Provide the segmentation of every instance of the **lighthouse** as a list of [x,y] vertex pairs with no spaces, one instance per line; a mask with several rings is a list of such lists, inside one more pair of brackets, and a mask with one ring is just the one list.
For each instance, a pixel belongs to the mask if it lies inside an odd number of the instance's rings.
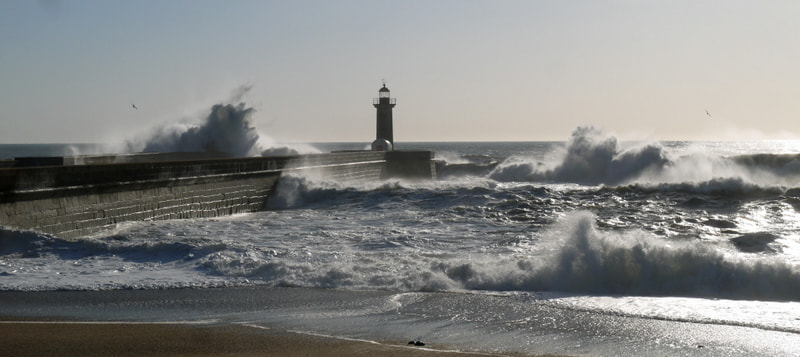
[[372,149],[375,151],[391,151],[393,147],[393,134],[392,113],[392,109],[396,104],[396,98],[391,98],[389,90],[384,83],[382,88],[379,89],[378,98],[374,98],[373,104],[377,111],[376,118],[376,138],[372,145]]

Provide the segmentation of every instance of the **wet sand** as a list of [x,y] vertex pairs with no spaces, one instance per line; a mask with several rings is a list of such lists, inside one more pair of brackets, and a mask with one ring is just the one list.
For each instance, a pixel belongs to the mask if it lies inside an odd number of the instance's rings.
[[137,324],[62,322],[1,321],[0,326],[0,354],[8,356],[228,356],[494,356],[494,354],[434,350],[445,346],[432,346],[418,347],[408,346],[406,341],[388,342],[381,344],[362,341],[355,341],[269,329],[263,329],[241,325],[225,326],[199,326],[176,324]]

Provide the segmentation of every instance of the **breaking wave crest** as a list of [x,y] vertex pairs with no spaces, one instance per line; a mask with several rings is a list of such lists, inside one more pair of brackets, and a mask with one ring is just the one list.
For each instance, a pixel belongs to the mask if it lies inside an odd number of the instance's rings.
[[658,170],[668,163],[665,150],[659,145],[651,144],[626,150],[621,149],[616,138],[606,134],[594,127],[579,127],[572,134],[567,144],[566,151],[560,162],[554,164],[534,163],[523,160],[513,159],[509,162],[505,162],[490,173],[490,177],[499,181],[529,181],[562,182],[585,184],[608,184],[615,185],[629,181],[648,170]]
[[775,259],[761,257],[748,259],[728,257],[713,246],[698,243],[662,241],[642,232],[616,233],[603,233],[596,229],[593,215],[583,212],[570,215],[545,236],[551,252],[539,259],[521,258],[508,259],[501,262],[494,261],[441,264],[438,269],[455,285],[470,290],[489,290],[558,291],[574,293],[645,295],[694,296],[740,299],[786,300],[797,301],[800,297],[800,269]]
[[489,172],[488,177],[501,182],[526,182],[571,183],[586,185],[630,185],[666,188],[671,187],[682,190],[713,191],[734,185],[742,187],[789,188],[800,185],[800,154],[757,154],[726,157],[704,152],[698,152],[680,155],[657,143],[622,148],[615,137],[593,127],[579,127],[572,134],[561,157],[553,162],[543,162],[522,157],[510,157]]

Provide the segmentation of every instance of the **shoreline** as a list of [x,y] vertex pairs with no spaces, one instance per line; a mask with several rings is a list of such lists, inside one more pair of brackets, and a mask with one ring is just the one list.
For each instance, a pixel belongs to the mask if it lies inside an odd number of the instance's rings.
[[59,320],[41,320],[17,319],[5,317],[0,319],[0,344],[5,355],[26,356],[57,355],[62,356],[177,356],[181,355],[204,356],[408,356],[434,357],[439,356],[536,356],[532,354],[458,351],[449,349],[445,346],[433,346],[417,347],[405,345],[400,340],[395,343],[348,339],[265,327],[236,324],[232,325],[180,323],[154,323],[102,322]]

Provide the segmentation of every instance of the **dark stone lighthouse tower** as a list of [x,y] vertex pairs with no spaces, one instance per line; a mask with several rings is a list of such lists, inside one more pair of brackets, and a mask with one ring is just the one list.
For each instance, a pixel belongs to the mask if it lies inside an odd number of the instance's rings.
[[391,98],[389,90],[384,83],[382,88],[379,89],[379,94],[378,98],[375,98],[373,103],[377,110],[376,135],[376,139],[372,144],[372,149],[376,151],[391,151],[393,148],[393,134],[392,113],[392,109],[396,104],[396,98]]

